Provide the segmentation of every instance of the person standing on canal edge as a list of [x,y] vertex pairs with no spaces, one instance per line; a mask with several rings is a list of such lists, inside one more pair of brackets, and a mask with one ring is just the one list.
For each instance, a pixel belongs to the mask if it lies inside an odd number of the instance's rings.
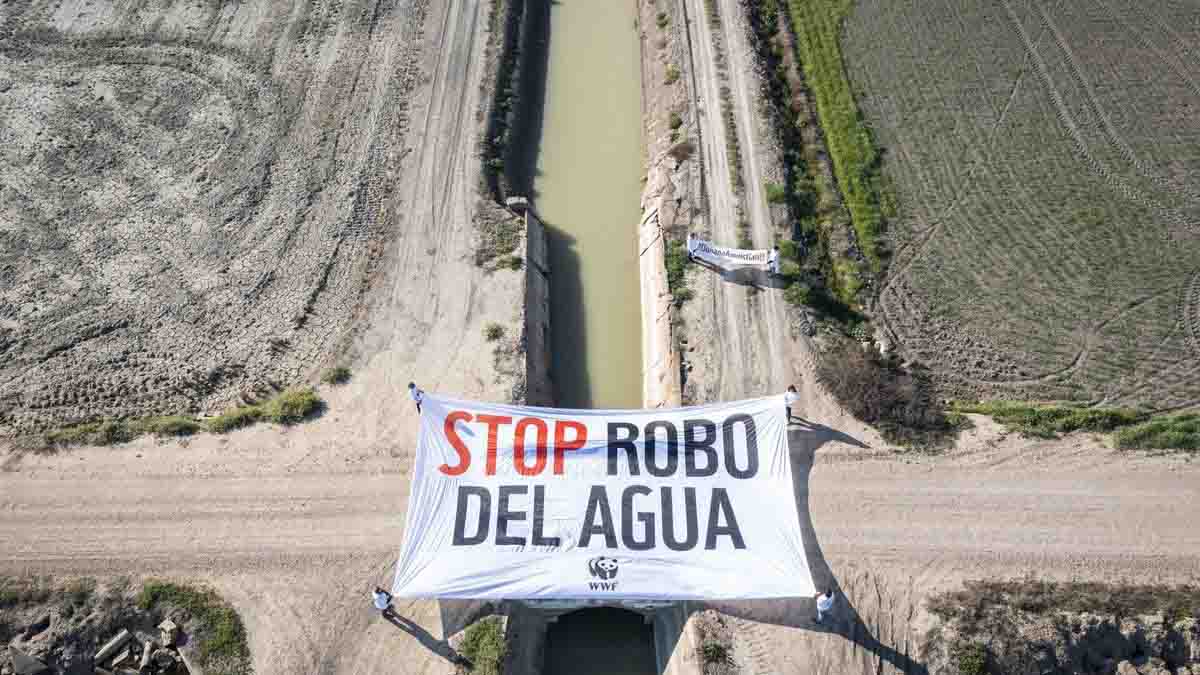
[[779,247],[775,245],[769,253],[767,264],[767,270],[770,275],[778,276],[780,272],[779,253]]
[[392,595],[378,586],[373,590],[373,603],[375,608],[381,612],[381,614],[385,619],[395,614],[391,607],[392,599]]
[[415,403],[419,415],[421,412],[421,406],[424,395],[424,391],[416,386],[412,381],[408,385],[411,397]]
[[785,407],[787,422],[789,423],[793,420],[792,407],[793,405],[798,402],[799,398],[796,387],[793,385],[789,385],[784,395],[785,403]]
[[824,615],[832,612],[834,602],[833,591],[830,587],[824,593],[816,595],[816,603],[817,615],[815,621],[819,624],[823,623]]

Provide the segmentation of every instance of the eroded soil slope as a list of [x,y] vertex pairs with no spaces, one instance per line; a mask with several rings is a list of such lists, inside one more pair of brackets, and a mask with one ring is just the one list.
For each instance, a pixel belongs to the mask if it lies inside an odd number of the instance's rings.
[[1200,12],[1185,3],[1118,0],[928,2],[867,0],[856,6],[844,34],[846,62],[897,188],[901,215],[892,225],[895,255],[879,304],[887,327],[912,355],[938,372],[952,394],[1016,398],[1049,398],[1178,408],[1200,402],[1200,308],[1200,193],[1194,181],[1200,169],[1200,51]]
[[395,173],[403,154],[406,95],[415,82],[410,46],[420,30],[425,1],[310,0],[221,3],[8,0],[0,9],[0,435],[108,416],[211,411],[313,374],[345,338],[394,214]]

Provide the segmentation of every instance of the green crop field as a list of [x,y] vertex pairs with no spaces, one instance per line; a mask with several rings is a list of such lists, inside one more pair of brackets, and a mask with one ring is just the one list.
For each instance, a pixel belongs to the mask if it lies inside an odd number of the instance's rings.
[[1063,400],[1161,408],[1195,406],[1200,394],[1200,6],[1178,0],[863,0],[854,6],[842,28],[842,51],[860,108],[884,157],[884,170],[897,189],[898,212],[886,231],[893,255],[875,308],[880,322],[907,354],[933,368],[945,392],[961,397]]

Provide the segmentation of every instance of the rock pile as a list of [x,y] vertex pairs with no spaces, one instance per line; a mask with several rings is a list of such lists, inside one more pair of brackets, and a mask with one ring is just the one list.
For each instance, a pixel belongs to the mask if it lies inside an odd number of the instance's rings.
[[168,618],[159,624],[160,634],[158,643],[147,635],[140,634],[136,636],[125,629],[121,630],[98,650],[93,659],[96,675],[175,675],[189,672],[186,666],[175,650],[175,646],[178,635],[178,626]]

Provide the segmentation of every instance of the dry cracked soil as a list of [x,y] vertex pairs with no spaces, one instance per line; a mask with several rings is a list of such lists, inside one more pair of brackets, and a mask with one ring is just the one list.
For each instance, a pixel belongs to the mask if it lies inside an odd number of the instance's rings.
[[398,177],[412,91],[417,84],[414,49],[424,16],[423,2],[172,3],[48,2],[13,0],[0,4],[0,407],[0,436],[103,418],[214,412],[312,376],[346,340],[396,215]]

